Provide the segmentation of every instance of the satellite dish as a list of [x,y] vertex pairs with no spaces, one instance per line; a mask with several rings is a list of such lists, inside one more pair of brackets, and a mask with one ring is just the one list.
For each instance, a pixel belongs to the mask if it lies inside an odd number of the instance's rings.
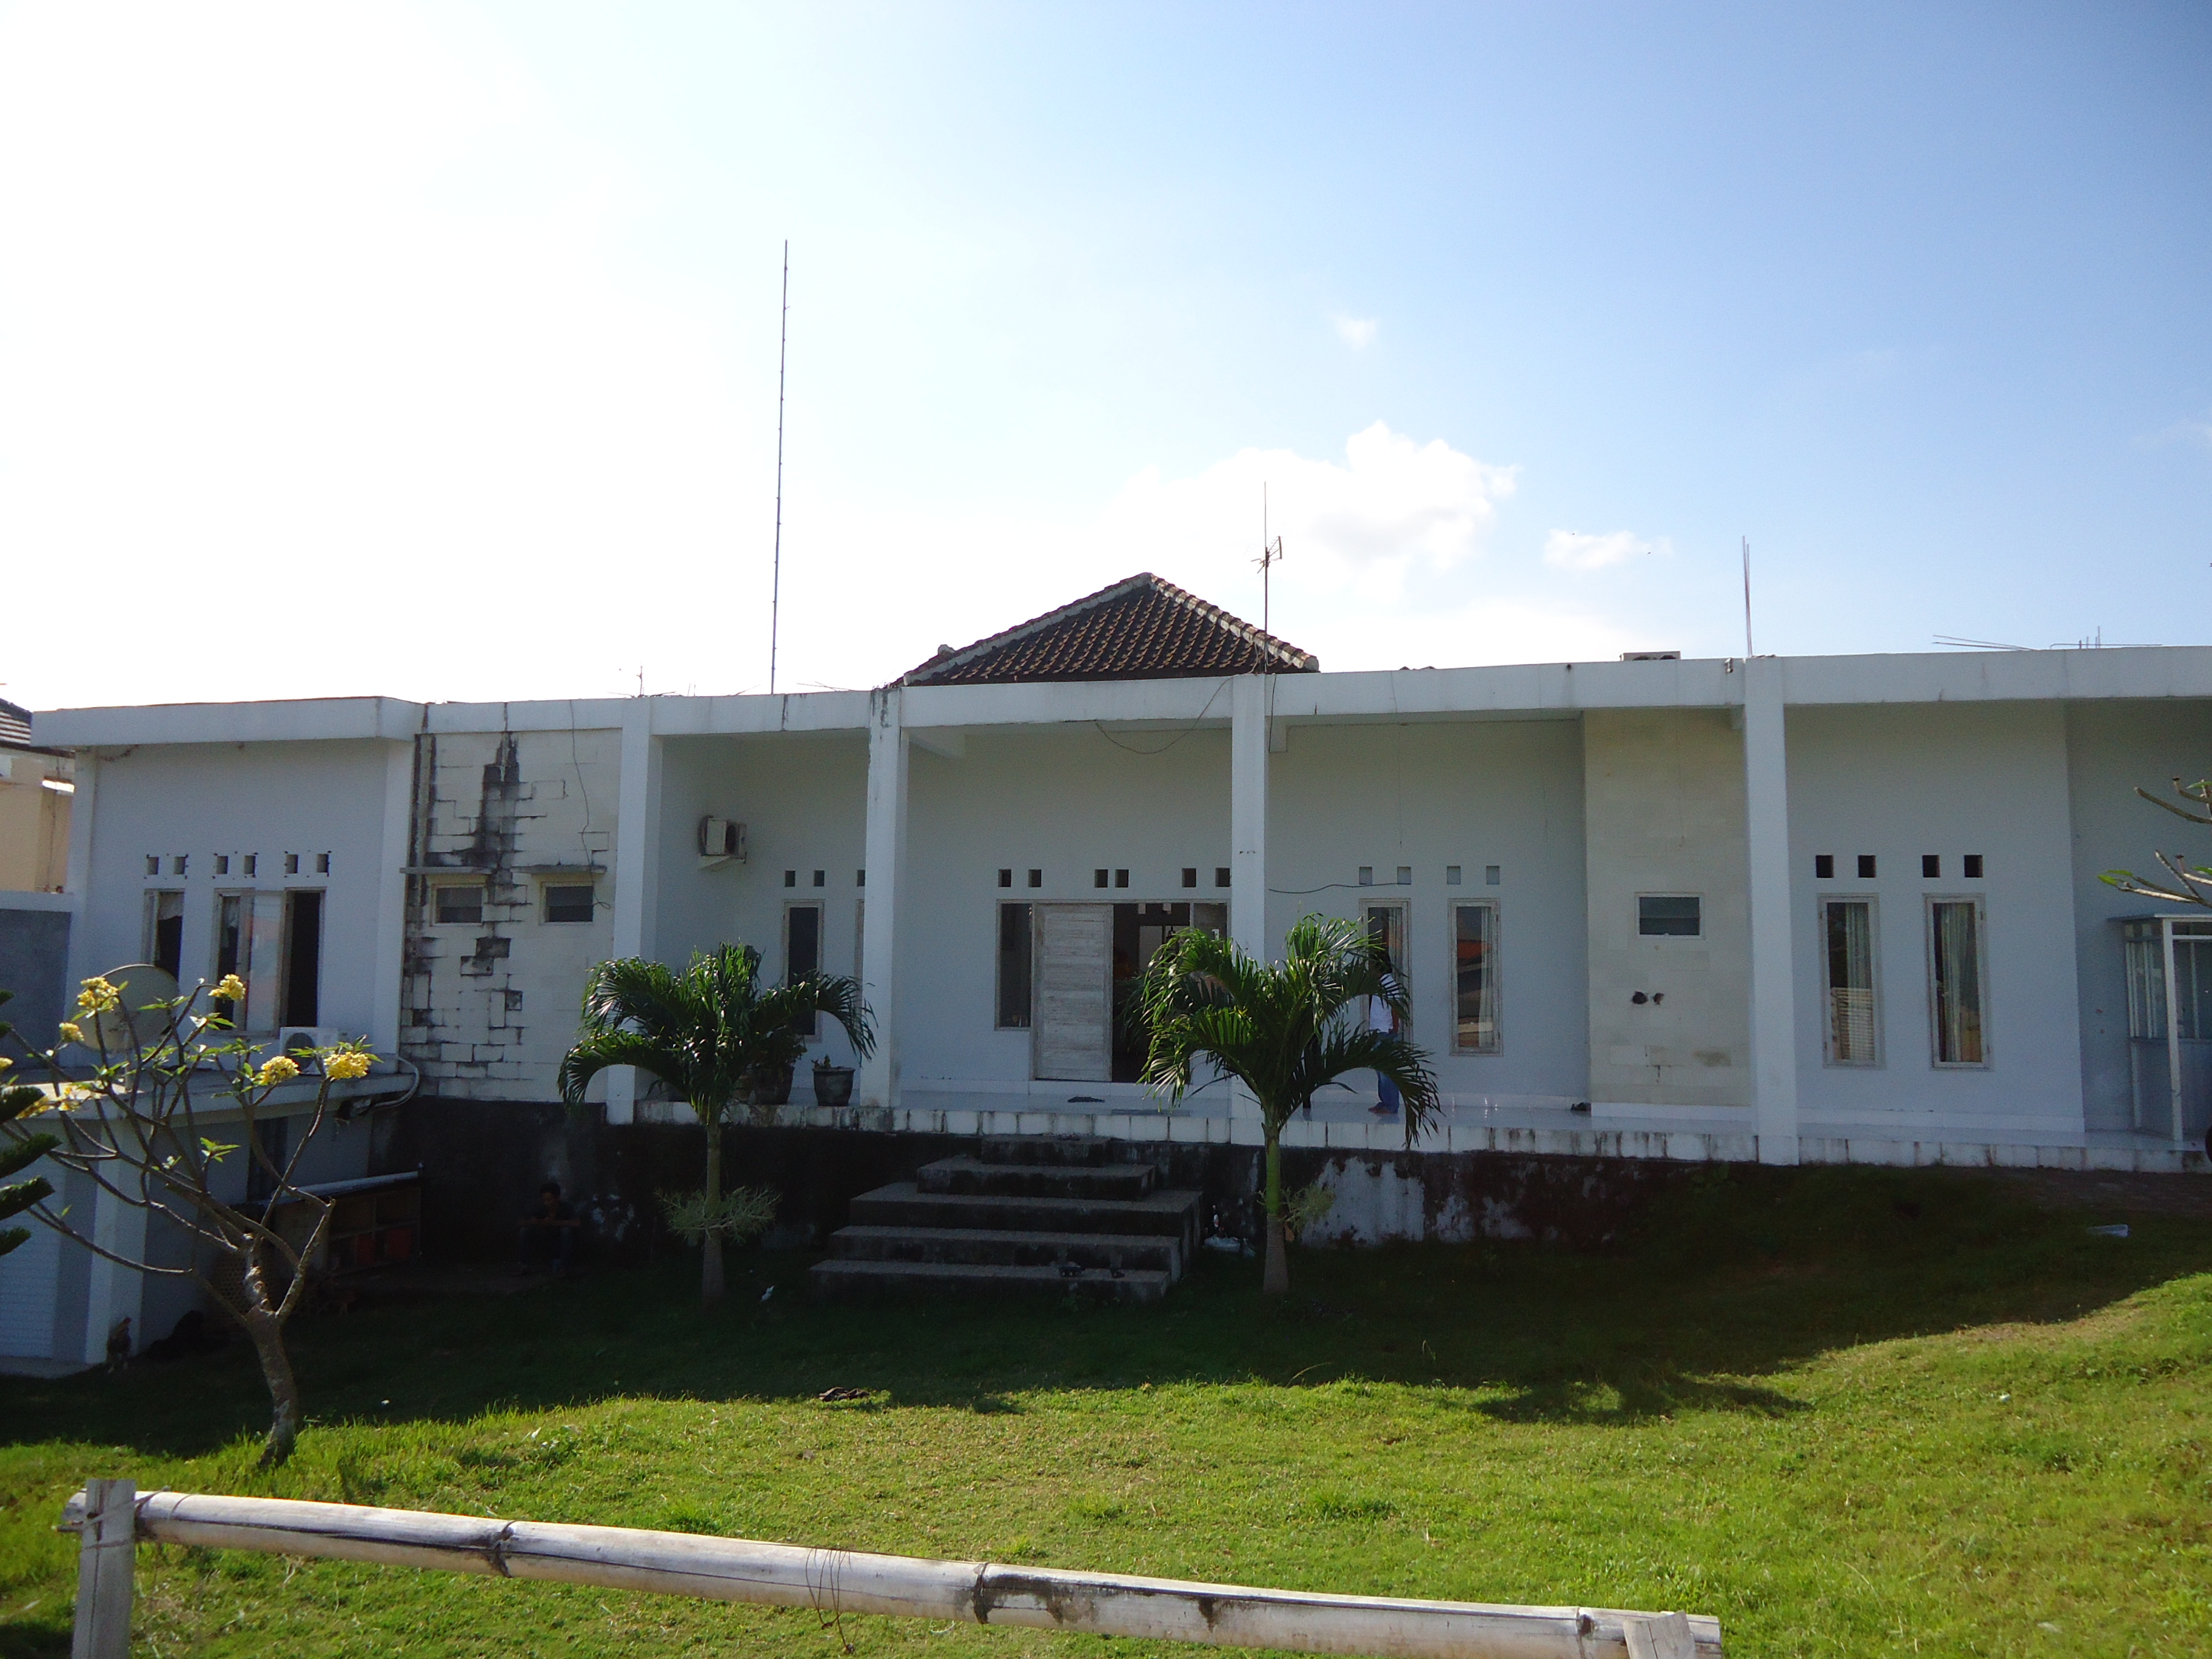
[[138,1045],[149,1042],[167,1024],[170,1011],[152,1006],[157,1003],[173,1001],[181,994],[178,981],[162,968],[149,963],[133,963],[107,970],[103,976],[120,992],[120,1006],[78,1023],[85,1030],[85,1046],[97,1053],[103,1047],[110,1056],[130,1053]]

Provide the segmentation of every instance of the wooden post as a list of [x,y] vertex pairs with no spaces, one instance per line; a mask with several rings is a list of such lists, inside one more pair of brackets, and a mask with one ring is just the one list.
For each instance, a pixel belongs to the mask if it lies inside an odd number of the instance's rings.
[[1687,1617],[1679,1611],[1658,1615],[1624,1614],[1622,1618],[1623,1634],[1630,1659],[1695,1659],[1696,1645]]
[[127,1480],[88,1480],[86,1484],[71,1659],[127,1659],[131,1635],[137,1519],[137,1495],[134,1483]]

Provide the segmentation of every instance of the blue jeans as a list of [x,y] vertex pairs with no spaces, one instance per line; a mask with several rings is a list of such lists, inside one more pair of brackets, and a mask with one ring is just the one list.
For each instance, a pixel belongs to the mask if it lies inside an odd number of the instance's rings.
[[1401,1096],[1398,1086],[1388,1077],[1378,1073],[1377,1079],[1379,1103],[1388,1115],[1396,1116],[1401,1109]]
[[527,1270],[542,1259],[547,1261],[556,1273],[566,1273],[574,1262],[576,1227],[525,1224],[520,1231],[519,1266]]

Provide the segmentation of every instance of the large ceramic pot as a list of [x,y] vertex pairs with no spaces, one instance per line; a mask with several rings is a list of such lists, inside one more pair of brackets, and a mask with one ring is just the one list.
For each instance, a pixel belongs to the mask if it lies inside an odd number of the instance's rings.
[[750,1073],[751,1104],[757,1108],[779,1107],[789,1102],[794,1068],[789,1065],[763,1066]]
[[841,1108],[849,1104],[855,1072],[850,1067],[818,1065],[812,1069],[816,1103],[821,1107]]

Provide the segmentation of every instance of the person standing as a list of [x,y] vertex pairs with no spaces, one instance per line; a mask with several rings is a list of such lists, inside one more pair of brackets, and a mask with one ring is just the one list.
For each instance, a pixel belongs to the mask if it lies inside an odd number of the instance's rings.
[[518,1272],[530,1272],[541,1255],[548,1259],[555,1277],[565,1277],[573,1266],[576,1234],[580,1223],[573,1206],[563,1200],[559,1182],[549,1180],[541,1186],[538,1207],[525,1218],[520,1227]]
[[[1378,1102],[1369,1109],[1372,1114],[1386,1120],[1399,1117],[1401,1105],[1401,1091],[1392,1079],[1378,1072],[1376,1077]],[[1395,1034],[1399,1029],[1398,1018],[1388,1003],[1381,996],[1368,999],[1368,1024],[1371,1030]]]

